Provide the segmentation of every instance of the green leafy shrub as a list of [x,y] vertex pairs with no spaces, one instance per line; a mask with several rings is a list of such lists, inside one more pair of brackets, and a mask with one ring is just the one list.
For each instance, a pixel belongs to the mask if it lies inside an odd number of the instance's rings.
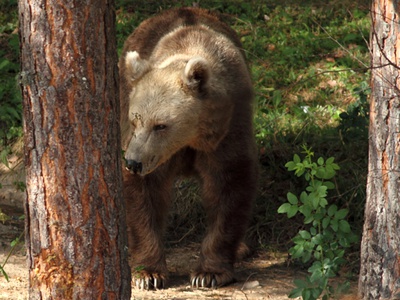
[[316,300],[322,295],[322,299],[329,299],[334,292],[333,287],[329,284],[329,279],[337,276],[340,266],[346,262],[344,258],[345,249],[350,247],[357,239],[353,233],[346,219],[349,210],[345,208],[338,208],[336,204],[329,205],[327,199],[328,191],[335,188],[335,184],[331,181],[340,168],[334,161],[333,157],[326,159],[319,157],[315,162],[313,159],[314,153],[304,145],[305,158],[301,159],[299,155],[295,154],[292,160],[285,165],[288,170],[294,172],[296,176],[305,178],[309,184],[299,197],[292,193],[287,194],[287,202],[279,206],[278,213],[286,213],[289,219],[300,214],[303,218],[304,228],[292,239],[294,246],[288,251],[293,259],[300,259],[304,264],[312,261],[312,265],[308,268],[309,276],[304,280],[295,280],[296,288],[289,294],[289,298],[301,297],[305,300]]

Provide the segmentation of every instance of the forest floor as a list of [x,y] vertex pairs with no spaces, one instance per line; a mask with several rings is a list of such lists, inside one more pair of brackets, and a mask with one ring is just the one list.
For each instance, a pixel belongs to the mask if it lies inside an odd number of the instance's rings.
[[[250,257],[237,264],[236,269],[237,282],[227,287],[214,290],[200,289],[192,289],[189,284],[188,275],[190,271],[190,266],[194,264],[198,256],[199,243],[193,243],[168,249],[167,258],[170,274],[167,289],[156,291],[140,291],[136,289],[132,289],[132,299],[232,299],[287,299],[287,295],[293,287],[293,277],[302,275],[302,273],[286,266],[286,255],[279,253],[270,253],[263,251],[255,253]],[[24,244],[20,243],[12,254],[4,268],[9,277],[9,282],[1,275],[0,280],[0,300],[11,300],[28,299],[28,270],[26,262]],[[23,221],[16,218],[21,214],[20,210],[7,206],[3,206],[2,210],[13,219],[0,225],[0,261],[2,265],[10,250],[9,242],[19,236],[23,230]]]
[[[140,291],[136,289],[132,290],[132,299],[173,299],[177,300],[196,299],[273,299],[277,300],[288,299],[288,294],[294,286],[293,282],[294,278],[304,277],[306,273],[304,271],[287,264],[287,254],[261,250],[255,251],[252,255],[236,265],[236,272],[237,282],[229,286],[213,290],[205,289],[192,289],[189,284],[188,275],[198,256],[199,243],[190,243],[185,245],[169,248],[167,254],[167,261],[170,273],[167,289],[156,291]],[[28,298],[28,270],[26,262],[24,244],[20,243],[9,258],[4,268],[9,277],[8,283],[4,276],[0,276],[0,300],[19,300]],[[23,233],[24,221],[18,219],[22,212],[20,208],[2,205],[2,211],[12,219],[0,224],[0,262],[2,266],[10,250],[10,242]],[[355,299],[357,283],[353,282],[349,294],[340,296],[336,299],[346,300]]]
[[[186,241],[182,243],[173,243],[167,250],[167,260],[170,276],[165,290],[151,291],[141,291],[137,289],[132,290],[132,299],[170,299],[181,300],[204,299],[271,299],[275,300],[288,299],[288,295],[294,286],[293,282],[295,278],[303,278],[306,274],[306,270],[296,267],[293,263],[289,264],[286,253],[263,249],[256,250],[248,257],[236,264],[236,282],[226,287],[212,290],[206,289],[194,289],[190,287],[189,278],[190,269],[194,266],[199,255],[199,243]],[[10,256],[10,243],[21,236],[23,240],[24,222],[20,217],[24,215],[23,206],[25,192],[15,190],[15,182],[24,181],[22,165],[17,156],[9,161],[14,172],[8,172],[0,163],[0,181],[2,185],[0,192],[0,209],[8,218],[2,223],[0,215],[0,266],[4,266],[5,271],[9,277],[9,281],[0,273],[0,300],[13,300],[28,299],[28,267],[26,261],[24,241],[18,244]],[[353,281],[347,295],[339,295],[336,299],[345,300],[351,300],[355,299],[357,283]]]

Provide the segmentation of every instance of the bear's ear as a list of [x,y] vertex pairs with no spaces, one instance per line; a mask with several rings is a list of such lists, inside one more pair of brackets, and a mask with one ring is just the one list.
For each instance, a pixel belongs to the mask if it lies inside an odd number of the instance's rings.
[[127,76],[128,79],[133,81],[140,77],[146,72],[150,69],[150,65],[148,61],[140,58],[139,52],[135,51],[129,51],[131,52],[127,52],[125,59],[126,72]]
[[187,63],[184,70],[183,78],[184,82],[190,90],[194,90],[201,91],[206,84],[209,79],[210,75],[210,71],[208,63],[204,58],[200,57],[192,57]]

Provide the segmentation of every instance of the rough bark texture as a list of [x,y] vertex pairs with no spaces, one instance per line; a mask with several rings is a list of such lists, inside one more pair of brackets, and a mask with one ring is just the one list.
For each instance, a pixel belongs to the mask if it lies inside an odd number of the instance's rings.
[[81,1],[43,0],[19,0],[21,44],[21,83],[23,91],[24,105],[25,157],[27,179],[26,230],[30,285],[29,289],[30,299],[130,299],[130,272],[127,261],[127,244],[124,207],[121,195],[122,188],[118,98],[115,32],[115,11],[113,1],[101,0]]
[[370,113],[369,167],[367,189],[367,201],[365,211],[365,221],[363,235],[361,257],[361,268],[359,282],[359,291],[361,299],[399,299],[400,285],[400,167],[400,103],[399,99],[400,75],[400,31],[399,16],[400,2],[396,0],[375,0],[372,4],[372,24],[371,39],[372,61],[372,73],[371,83],[372,91]]

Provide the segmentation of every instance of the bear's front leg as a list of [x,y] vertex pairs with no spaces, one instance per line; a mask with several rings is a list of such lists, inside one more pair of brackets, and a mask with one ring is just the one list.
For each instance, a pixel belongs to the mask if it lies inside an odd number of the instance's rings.
[[126,203],[128,234],[130,257],[130,262],[133,274],[132,278],[133,284],[138,288],[144,290],[164,288],[168,272],[165,259],[163,240],[164,225],[170,201],[171,187],[171,181],[163,177],[158,171],[143,177],[124,172],[124,196]]
[[255,161],[252,159],[241,158],[240,160],[230,162],[222,168],[221,164],[215,163],[203,166],[201,173],[201,177],[203,181],[203,199],[208,221],[208,230],[202,244],[199,262],[197,267],[191,276],[191,283],[193,287],[209,287],[214,288],[231,283],[234,279],[234,265],[238,249],[247,228],[253,202],[257,188],[257,169]]

